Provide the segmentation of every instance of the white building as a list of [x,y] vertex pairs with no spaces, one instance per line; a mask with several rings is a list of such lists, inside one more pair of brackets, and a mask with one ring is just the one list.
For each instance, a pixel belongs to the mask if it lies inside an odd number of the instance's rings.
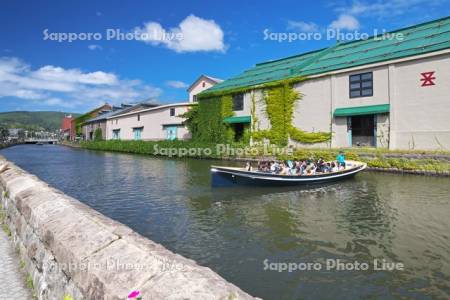
[[106,115],[106,134],[105,138],[108,140],[112,139],[131,140],[183,140],[190,139],[191,135],[184,123],[185,119],[180,116],[187,112],[191,106],[196,105],[195,100],[195,95],[215,85],[219,80],[202,74],[188,89],[189,95],[189,102],[167,104],[149,107],[141,106],[110,115]]
[[[235,124],[251,122],[251,99],[253,94],[256,98],[256,115],[258,119],[256,126],[260,130],[270,128],[270,123],[266,115],[262,84],[273,81],[301,76],[305,76],[307,80],[294,84],[294,88],[304,96],[296,104],[293,122],[295,127],[308,132],[332,132],[332,137],[329,142],[311,145],[317,147],[341,147],[368,146],[395,149],[450,149],[450,17],[441,19],[392,32],[393,39],[372,38],[365,40],[337,44],[329,48],[259,64],[242,74],[218,84],[207,91],[229,91],[234,97],[236,122],[229,122]],[[248,92],[237,94],[233,94],[233,90],[249,87]]]
[[196,100],[196,95],[203,91],[212,87],[218,83],[222,82],[224,80],[219,79],[209,76],[205,75],[201,75],[187,90],[189,94],[189,103],[194,103],[198,100]]
[[108,117],[106,124],[106,139],[137,140],[172,140],[177,139],[182,140],[189,139],[190,135],[187,129],[183,123],[184,119],[178,116],[188,111],[190,103],[177,103],[164,105],[129,112]]

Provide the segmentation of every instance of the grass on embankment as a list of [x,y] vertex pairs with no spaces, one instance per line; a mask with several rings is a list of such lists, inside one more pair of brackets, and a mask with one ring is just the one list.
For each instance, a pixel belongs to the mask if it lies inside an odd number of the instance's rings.
[[[127,141],[110,140],[106,141],[101,141],[81,142],[80,146],[85,149],[131,153],[172,157],[179,157],[180,149],[188,149],[187,153],[183,153],[182,157],[224,159],[271,159],[275,158],[280,159],[291,159],[296,160],[315,159],[322,158],[327,161],[335,160],[336,156],[342,149],[314,149],[304,148],[292,149],[292,153],[288,155],[287,154],[271,152],[272,148],[267,149],[264,154],[264,147],[248,147],[247,145],[247,152],[243,155],[231,152],[231,155],[225,154],[219,150],[215,144],[200,143],[192,141]],[[367,163],[369,167],[380,169],[400,170],[409,171],[417,171],[425,173],[450,173],[450,160],[443,159],[423,158],[412,158],[407,155],[414,154],[425,154],[429,156],[450,155],[449,152],[441,151],[437,152],[431,151],[390,151],[382,149],[343,149],[344,152],[347,160],[354,160],[363,161]],[[246,147],[245,145],[234,144],[230,146],[235,149]],[[207,148],[212,150],[206,154],[201,150]],[[385,157],[395,153],[397,157]],[[168,149],[176,149],[171,154]]]

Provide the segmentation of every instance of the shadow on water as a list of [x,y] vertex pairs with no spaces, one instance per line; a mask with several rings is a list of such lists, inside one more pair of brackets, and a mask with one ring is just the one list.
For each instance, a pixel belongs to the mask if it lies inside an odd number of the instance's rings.
[[[56,146],[37,146],[27,145],[3,149],[0,153],[40,178],[110,217],[126,224],[138,232],[174,251],[195,260],[202,265],[208,266],[249,293],[267,299],[286,299],[447,298],[450,287],[450,186],[448,178],[437,178],[364,172],[352,179],[323,186],[278,188],[264,187],[211,188],[209,168],[212,164],[236,164],[209,160],[161,159],[146,156],[79,150]],[[406,271],[338,271],[325,269],[327,260],[358,261],[372,264],[375,258],[404,263]],[[323,263],[323,270],[283,272],[265,270],[265,262]]]

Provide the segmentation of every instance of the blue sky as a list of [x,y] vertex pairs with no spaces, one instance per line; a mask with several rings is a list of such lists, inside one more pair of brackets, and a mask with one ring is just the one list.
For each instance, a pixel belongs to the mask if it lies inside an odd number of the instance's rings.
[[[5,0],[0,3],[0,111],[23,110],[50,110],[74,112],[84,112],[104,102],[116,104],[152,99],[163,103],[183,101],[187,99],[186,87],[202,74],[225,79],[237,74],[259,62],[280,58],[328,46],[337,41],[325,38],[329,28],[343,32],[373,34],[374,30],[392,30],[443,17],[449,12],[450,0],[336,1],[169,1],[24,1]],[[107,39],[107,30],[118,30],[123,33],[134,33],[147,37],[147,41]],[[320,32],[322,39],[279,41],[277,33],[311,34]],[[62,33],[100,33],[90,40],[54,41],[55,37]]]

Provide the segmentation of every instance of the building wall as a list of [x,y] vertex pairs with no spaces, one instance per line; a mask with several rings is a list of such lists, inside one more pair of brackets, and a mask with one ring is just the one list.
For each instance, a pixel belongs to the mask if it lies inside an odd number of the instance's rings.
[[[392,117],[390,147],[393,149],[450,149],[450,54],[421,59],[419,63],[414,61],[395,64],[391,69],[393,75],[391,80],[393,89],[391,103],[391,119]],[[421,73],[435,71],[435,85],[422,87]]]
[[303,96],[296,104],[294,113],[293,124],[296,128],[309,132],[313,132],[322,131],[329,132],[331,127],[331,122],[330,118],[331,112],[331,80],[329,75],[328,77],[317,78],[305,81],[300,83],[295,86],[295,90]]
[[96,129],[99,128],[102,130],[102,139],[106,139],[107,135],[106,134],[107,129],[106,126],[106,121],[101,121],[103,122],[98,122],[87,124],[82,126],[82,132],[85,140],[90,140],[90,132],[92,132],[92,139],[94,139]]
[[[215,85],[216,83],[206,78],[203,78],[200,80],[190,89],[189,94],[189,102],[192,103],[194,102],[194,95],[196,95],[201,92]],[[203,83],[205,83],[205,85],[203,88]]]
[[[315,147],[351,147],[347,125],[347,117],[332,117],[333,112],[337,108],[390,104],[390,113],[376,115],[376,146],[380,148],[401,149],[450,149],[450,53],[437,56],[401,62],[393,64],[334,74],[307,80],[296,85],[295,89],[303,95],[302,99],[297,102],[294,114],[293,124],[298,128],[309,132],[320,131],[333,131],[332,142],[313,145]],[[256,115],[258,119],[256,126],[259,130],[268,129],[270,124],[266,114],[263,94],[259,89],[245,94],[244,101],[244,110],[235,112],[236,116],[252,115],[251,108],[251,96],[254,92],[256,103]],[[373,95],[368,97],[349,98],[349,75],[373,71]],[[425,87],[421,86],[421,73],[435,71],[435,85]]]
[[[165,140],[167,137],[167,133],[162,125],[176,124],[180,124],[185,120],[177,116],[188,111],[188,105],[183,105],[181,106],[171,106],[136,112],[129,114],[115,116],[109,119],[108,119],[106,127],[106,139],[113,139],[113,130],[120,129],[120,140],[133,140],[134,138],[133,128],[144,127],[140,138],[143,140]],[[190,134],[185,126],[179,126],[177,129],[177,139],[190,139],[191,135]],[[170,108],[175,108],[175,116],[170,116]],[[140,121],[138,121],[138,113],[140,116]]]
[[[360,69],[356,71],[346,72],[330,76],[332,82],[330,86],[332,87],[331,93],[332,103],[331,115],[336,108],[377,105],[390,103],[389,86],[389,69],[387,65],[382,67]],[[355,74],[365,73],[368,72],[373,72],[373,95],[366,97],[350,98],[349,77]],[[347,131],[347,117],[332,117],[332,129],[333,135],[331,147],[351,147],[349,134]],[[382,144],[387,148],[388,141],[385,139],[389,132],[389,115],[379,116],[377,118],[377,148]]]

